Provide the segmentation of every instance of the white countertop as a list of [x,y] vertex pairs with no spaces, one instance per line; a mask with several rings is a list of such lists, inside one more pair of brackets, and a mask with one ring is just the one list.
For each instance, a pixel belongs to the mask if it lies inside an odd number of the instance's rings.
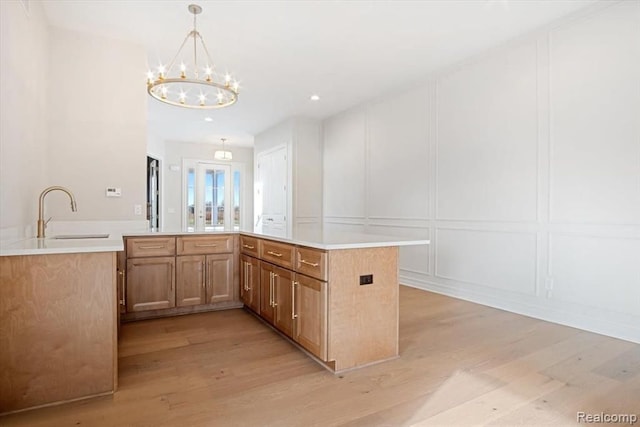
[[[212,231],[208,232],[198,231],[172,230],[137,231],[118,233],[110,233],[108,238],[57,239],[53,236],[41,239],[35,238],[0,242],[0,256],[32,255],[45,254],[102,252],[115,252],[124,250],[123,236],[132,236],[149,237],[153,236],[231,234],[239,233],[255,237],[326,250],[351,249],[381,247],[422,245],[429,244],[430,240],[402,237],[359,233],[330,231],[315,229],[296,232],[292,238],[284,238],[259,233],[242,231]],[[64,233],[72,236],[75,233]],[[76,234],[83,236],[82,232]]]
[[242,234],[261,238],[320,249],[329,250],[398,246],[408,246],[429,244],[430,240],[392,236],[380,235],[360,233],[317,230],[305,230],[296,232],[292,238],[286,238],[278,237],[252,232],[242,232]]
[[108,238],[55,239],[53,237],[41,238],[31,238],[9,242],[0,242],[0,256],[38,255],[45,254],[79,253],[100,252],[115,252],[124,250],[122,234],[116,233],[111,233]]

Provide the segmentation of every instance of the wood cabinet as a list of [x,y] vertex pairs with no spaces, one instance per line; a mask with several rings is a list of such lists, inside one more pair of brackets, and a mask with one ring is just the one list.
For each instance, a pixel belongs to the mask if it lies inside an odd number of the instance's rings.
[[126,238],[126,254],[127,258],[153,257],[160,256],[174,256],[176,251],[175,243],[176,244],[175,237],[141,237],[137,238]]
[[177,238],[176,247],[177,245],[177,255],[213,254],[220,253],[234,253],[234,235],[201,235],[199,236],[181,236]]
[[259,246],[260,248],[260,258],[273,264],[289,269],[293,269],[295,250],[294,246],[284,243],[267,240],[262,240]]
[[[337,372],[394,358],[398,356],[398,292],[397,247],[383,247],[324,250],[263,238],[246,244],[253,247],[243,249],[243,260],[255,259],[260,265],[260,275],[259,316],[309,353],[313,355],[332,371]],[[259,247],[259,260],[249,255],[249,251]]]
[[143,318],[164,316],[216,309],[241,307],[238,288],[239,276],[236,270],[238,251],[238,236],[234,234],[209,234],[205,235],[136,237],[126,239],[127,258],[126,281],[126,302],[127,312],[124,316],[130,321]]
[[126,306],[128,312],[164,309],[175,307],[175,257],[152,257],[150,258],[133,258],[127,260],[127,297]]
[[[252,242],[250,246],[259,247],[261,261],[255,260],[255,264],[260,263],[260,273],[259,315],[265,320],[321,360],[327,360],[327,299],[328,287],[327,282],[304,275],[309,274],[315,277],[326,278],[327,259],[325,251],[310,249],[264,239],[257,242]],[[296,264],[304,274],[293,271],[294,259],[298,259]],[[254,258],[243,254],[243,262],[251,262]],[[248,295],[245,301],[250,300]]]
[[323,281],[327,281],[327,252],[321,250],[303,247],[296,247],[295,252],[295,270],[300,273]]
[[164,309],[175,307],[175,245],[175,237],[146,237],[142,238],[126,238],[126,301],[126,312],[135,312]]
[[176,285],[176,295],[177,307],[206,304],[214,304],[218,302],[230,301],[234,299],[233,281],[233,254],[222,254],[218,255],[203,255],[177,256]]
[[261,262],[261,296],[260,313],[262,317],[274,326],[288,337],[293,337],[293,288],[294,284],[292,271],[265,262]]
[[255,258],[259,258],[260,254],[260,246],[261,240],[255,237],[240,235],[240,249],[242,253],[246,254]]
[[293,293],[293,307],[292,311],[294,320],[294,340],[311,353],[322,360],[327,360],[327,282],[320,281],[301,274],[296,274],[292,291]]
[[241,299],[244,304],[253,311],[260,315],[260,260],[242,253],[241,258],[240,256],[240,264],[241,268],[240,272],[241,294]]
[[176,294],[177,306],[187,306],[204,304],[206,300],[205,283],[205,273],[206,267],[205,260],[205,256],[196,255],[194,256],[181,256],[177,257],[177,269],[176,273],[177,279],[177,287]]
[[184,306],[220,303],[237,299],[237,291],[234,285],[234,235],[213,235],[211,236],[181,236],[177,238],[177,260],[178,264],[177,277],[177,294],[178,306]]

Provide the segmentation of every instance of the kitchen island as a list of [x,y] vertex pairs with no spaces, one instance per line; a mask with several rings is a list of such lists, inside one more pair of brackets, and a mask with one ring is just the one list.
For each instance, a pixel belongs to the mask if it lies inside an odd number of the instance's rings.
[[[164,237],[175,238],[175,243],[186,236],[197,238],[233,236],[240,249],[232,254],[236,260],[234,268],[240,278],[239,293],[246,307],[334,373],[398,357],[398,246],[429,244],[427,240],[357,234],[309,232],[286,239],[247,232],[197,232],[165,231],[123,233],[125,240]],[[0,354],[0,364],[7,367],[0,380],[0,413],[112,393],[117,388],[117,257],[125,248],[121,235],[112,235],[107,239],[80,239],[62,243],[53,239],[30,239],[0,247],[0,340],[3,350]]]

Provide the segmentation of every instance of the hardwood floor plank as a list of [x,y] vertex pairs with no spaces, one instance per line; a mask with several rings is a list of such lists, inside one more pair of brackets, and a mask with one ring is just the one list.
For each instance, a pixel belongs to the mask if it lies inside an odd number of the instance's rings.
[[400,290],[400,359],[336,375],[327,371],[244,310],[229,310],[123,324],[119,358],[119,390],[115,395],[0,417],[1,426],[196,426],[321,426],[370,427],[428,425],[575,425],[577,411],[622,413],[640,411],[638,404],[640,393],[640,345],[630,343],[403,286]]

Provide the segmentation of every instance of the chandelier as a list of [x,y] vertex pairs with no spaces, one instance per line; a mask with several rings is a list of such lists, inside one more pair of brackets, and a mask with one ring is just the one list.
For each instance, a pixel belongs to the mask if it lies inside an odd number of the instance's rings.
[[214,158],[217,160],[224,160],[228,161],[232,160],[232,152],[228,151],[225,150],[225,146],[226,138],[221,138],[222,144],[222,150],[215,151],[214,154]]
[[[202,12],[200,5],[192,4],[188,6],[189,12],[193,14],[193,30],[188,33],[178,51],[168,66],[162,65],[158,66],[156,73],[148,70],[147,77],[147,91],[154,98],[160,101],[171,105],[196,109],[211,109],[227,107],[235,103],[238,99],[239,83],[232,79],[231,75],[226,73],[222,81],[216,80],[215,68],[212,61],[203,38],[197,30],[196,23],[196,16]],[[181,52],[191,37],[193,40],[192,62],[188,67],[182,59]],[[198,63],[198,40],[204,53],[204,63]],[[181,62],[179,66],[179,74],[171,75],[176,61],[180,56]]]

